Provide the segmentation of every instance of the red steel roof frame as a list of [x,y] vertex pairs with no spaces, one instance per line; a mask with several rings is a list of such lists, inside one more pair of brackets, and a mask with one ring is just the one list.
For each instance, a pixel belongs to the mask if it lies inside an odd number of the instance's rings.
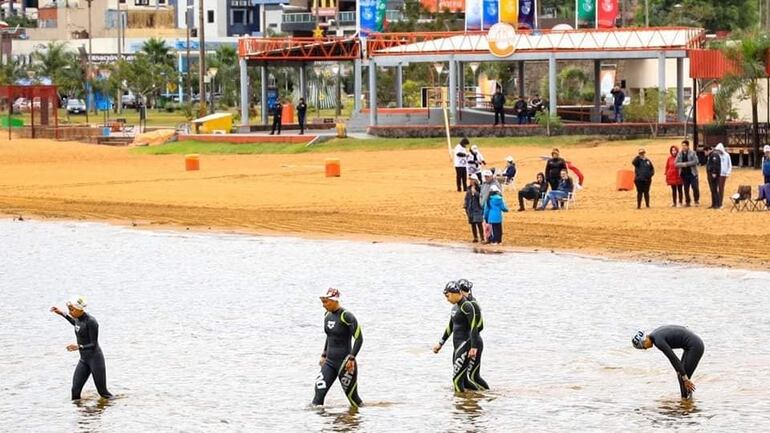
[[357,59],[361,57],[359,39],[355,37],[326,37],[319,39],[307,37],[266,38],[251,37],[239,38],[239,56],[249,61],[328,61],[351,60]]

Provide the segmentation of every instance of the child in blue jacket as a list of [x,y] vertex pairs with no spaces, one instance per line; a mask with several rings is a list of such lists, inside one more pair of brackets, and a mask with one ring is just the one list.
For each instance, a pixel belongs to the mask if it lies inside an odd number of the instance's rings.
[[490,188],[490,195],[487,204],[484,209],[484,219],[492,228],[492,236],[489,243],[499,245],[502,241],[502,232],[503,212],[508,212],[508,209],[505,204],[499,187],[493,184]]

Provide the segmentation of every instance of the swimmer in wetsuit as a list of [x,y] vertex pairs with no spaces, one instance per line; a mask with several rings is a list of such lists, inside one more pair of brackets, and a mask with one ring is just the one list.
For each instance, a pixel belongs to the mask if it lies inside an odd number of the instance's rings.
[[[473,283],[466,279],[458,279],[457,283],[462,293],[476,308],[477,313],[479,317],[478,322],[479,322],[478,329],[479,333],[478,342],[478,349],[477,356],[469,361],[467,372],[466,384],[466,388],[477,390],[488,390],[489,386],[480,374],[481,360],[483,349],[483,340],[480,334],[484,327],[483,315],[481,313],[481,309],[477,300],[472,293]],[[449,326],[447,329],[452,330]],[[445,339],[449,336],[448,334]]]
[[326,394],[337,377],[349,402],[352,407],[358,407],[362,405],[357,388],[357,366],[356,357],[362,345],[363,339],[360,326],[352,313],[339,306],[340,291],[336,289],[330,288],[323,291],[320,297],[323,307],[327,310],[324,320],[324,330],[327,335],[320,361],[321,371],[316,379],[313,405],[323,405]]
[[[453,304],[451,320],[440,341],[433,349],[434,353],[438,353],[441,349],[451,334],[454,348],[453,361],[453,384],[455,392],[463,392],[467,389],[488,389],[488,385],[482,379],[482,383],[475,381],[471,370],[480,371],[480,365],[476,363],[483,345],[480,336],[481,314],[477,304],[467,299],[456,282],[452,281],[445,286],[444,294],[448,302]],[[469,369],[470,365],[474,368]]]
[[[668,325],[656,329],[648,334],[640,330],[632,339],[632,344],[635,348],[644,350],[655,346],[666,355],[676,372],[682,398],[690,398],[695,388],[691,378],[704,352],[704,344],[700,337],[688,329],[682,326]],[[672,349],[683,349],[681,361]]]
[[92,316],[85,312],[86,304],[84,297],[76,297],[67,303],[69,314],[65,314],[55,306],[49,310],[54,313],[61,316],[74,326],[76,335],[77,344],[71,344],[66,347],[69,352],[79,351],[80,357],[73,376],[71,395],[72,400],[80,400],[82,389],[88,379],[89,375],[93,376],[94,383],[100,396],[108,399],[113,397],[106,387],[106,372],[104,356],[98,343],[98,323]]

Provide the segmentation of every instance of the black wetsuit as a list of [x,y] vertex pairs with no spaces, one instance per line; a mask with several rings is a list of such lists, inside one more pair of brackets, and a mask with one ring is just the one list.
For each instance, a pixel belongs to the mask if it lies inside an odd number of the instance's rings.
[[66,315],[62,315],[66,320],[74,326],[80,355],[80,359],[74,372],[71,393],[72,399],[77,400],[81,398],[81,392],[83,387],[88,379],[89,375],[93,376],[94,383],[99,394],[105,398],[109,398],[113,397],[106,387],[106,375],[105,360],[98,342],[98,322],[90,315],[85,313],[78,319]]
[[[470,295],[452,307],[450,321],[440,341],[441,346],[452,336],[454,349],[453,358],[453,383],[455,392],[462,392],[467,389],[482,390],[489,389],[488,383],[480,377],[481,357],[483,350],[483,341],[479,333],[483,328],[483,320],[478,302]],[[477,348],[476,359],[470,359],[467,354],[471,348]]]
[[[689,396],[689,392],[686,388],[682,379],[685,374],[690,380],[704,352],[704,345],[702,340],[693,332],[682,326],[672,325],[660,327],[651,332],[649,336],[655,346],[664,353],[669,360],[676,371],[682,397],[685,398]],[[681,360],[676,356],[672,349],[684,349]]]
[[[326,359],[316,380],[313,405],[323,405],[325,397],[335,378],[339,377],[340,383],[351,406],[359,407],[362,403],[357,391],[357,375],[359,368],[358,362],[355,363],[355,368],[353,373],[348,372],[345,367],[349,358],[357,356],[362,345],[363,339],[360,326],[353,314],[341,308],[333,312],[327,312],[324,319],[324,330],[327,336],[322,356]],[[354,341],[351,346],[351,337]]]

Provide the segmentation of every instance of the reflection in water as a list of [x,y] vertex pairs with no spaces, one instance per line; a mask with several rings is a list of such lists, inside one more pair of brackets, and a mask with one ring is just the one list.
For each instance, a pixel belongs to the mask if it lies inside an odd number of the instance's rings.
[[327,430],[342,433],[347,433],[360,430],[361,420],[359,413],[360,408],[350,407],[345,410],[341,410],[338,408],[328,408],[320,407],[315,409],[319,415],[325,419],[326,423],[331,424]]
[[471,391],[467,391],[463,393],[455,393],[454,400],[454,421],[459,425],[465,427],[466,431],[481,431],[485,428],[484,423],[484,410],[481,403],[493,400],[482,392]]
[[93,399],[89,398],[81,398],[83,399],[73,401],[73,403],[78,409],[78,417],[77,424],[85,431],[89,431],[100,430],[98,428],[101,424],[101,419],[107,408],[114,405],[116,399],[106,399],[101,397],[97,397]]
[[643,416],[650,418],[650,421],[653,426],[670,428],[679,427],[686,427],[698,426],[702,424],[700,411],[697,407],[696,403],[691,399],[665,399],[658,401],[656,407],[646,407],[639,410]]

